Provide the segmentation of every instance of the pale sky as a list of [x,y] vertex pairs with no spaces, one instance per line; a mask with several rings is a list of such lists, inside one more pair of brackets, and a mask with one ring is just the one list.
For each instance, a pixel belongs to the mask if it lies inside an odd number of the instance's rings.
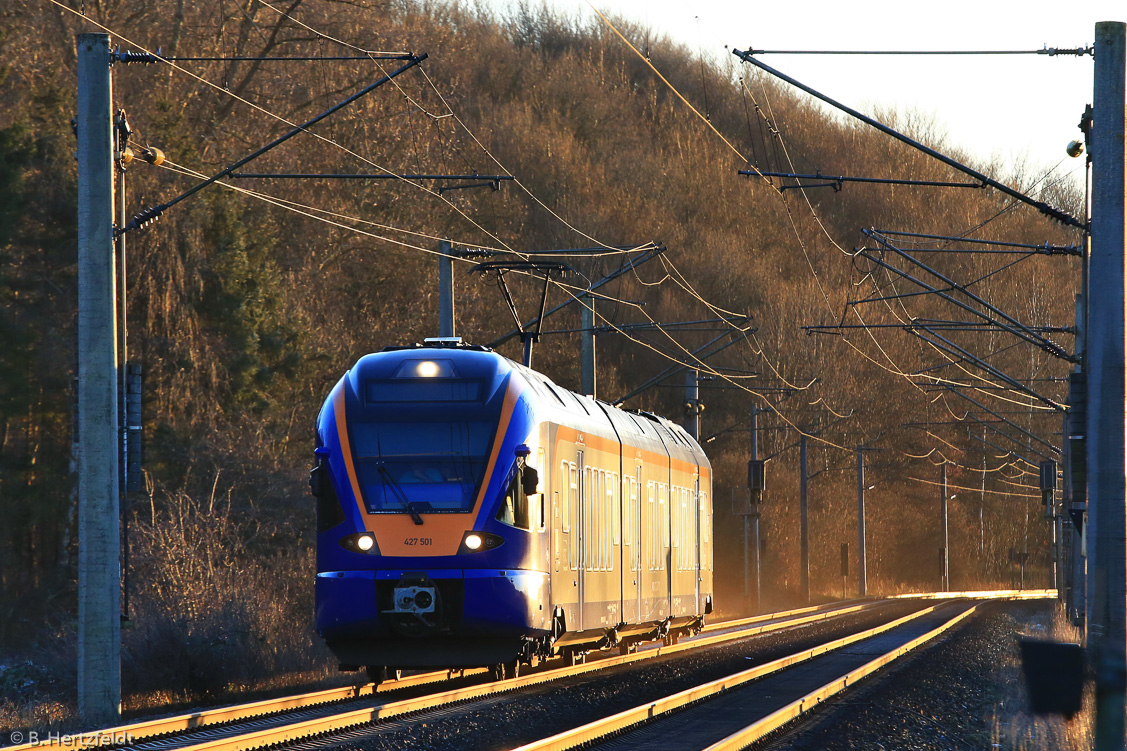
[[[719,57],[730,56],[728,49],[919,50],[1029,50],[1088,47],[1093,43],[1096,21],[1127,21],[1126,0],[1082,0],[1078,2],[951,0],[945,3],[875,0],[696,0],[590,0],[602,12],[632,19],[669,35],[692,49]],[[1026,160],[1030,167],[1051,167],[1064,159],[1067,142],[1081,137],[1077,125],[1092,96],[1093,57],[1030,55],[1006,56],[820,56],[760,55],[761,61],[841,102],[870,115],[876,107],[912,108],[935,118],[954,143],[983,159]],[[548,0],[566,14],[592,15],[591,6],[584,0]],[[1060,170],[1081,170],[1082,158],[1062,163]]]

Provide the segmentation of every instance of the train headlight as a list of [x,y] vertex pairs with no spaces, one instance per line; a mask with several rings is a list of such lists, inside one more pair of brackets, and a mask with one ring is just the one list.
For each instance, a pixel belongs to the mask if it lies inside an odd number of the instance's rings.
[[373,533],[369,532],[363,532],[361,533],[353,533],[340,538],[339,545],[346,550],[355,553],[362,553],[372,555],[380,555],[379,546]]
[[505,540],[503,537],[489,532],[471,530],[464,533],[458,552],[460,554],[469,554],[492,550],[504,544]]
[[435,358],[433,359],[412,359],[403,361],[397,369],[393,377],[408,379],[420,378],[431,379],[451,379],[459,377],[452,360]]

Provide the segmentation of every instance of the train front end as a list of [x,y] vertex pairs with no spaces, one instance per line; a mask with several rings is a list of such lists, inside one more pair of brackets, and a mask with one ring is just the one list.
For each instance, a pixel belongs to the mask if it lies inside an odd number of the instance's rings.
[[364,357],[334,386],[319,415],[311,488],[318,501],[316,627],[345,670],[367,666],[371,674],[391,668],[466,667],[507,664],[528,653],[549,633],[547,574],[537,565],[539,537],[527,523],[528,494],[535,491],[538,478],[526,459],[538,440],[532,406],[522,398],[521,381],[504,358],[480,348],[448,345],[390,349]]

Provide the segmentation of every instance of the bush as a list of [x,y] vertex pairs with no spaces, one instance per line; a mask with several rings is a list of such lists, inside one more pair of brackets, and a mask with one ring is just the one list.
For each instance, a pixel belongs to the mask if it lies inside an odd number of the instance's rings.
[[[313,552],[280,535],[270,535],[250,515],[233,513],[229,497],[218,502],[214,492],[203,502],[180,491],[169,496],[161,508],[152,505],[149,519],[134,526],[133,594],[134,626],[124,634],[123,683],[124,693],[163,691],[195,701],[218,697],[237,687],[253,686],[277,675],[326,665],[323,648],[314,643],[312,625],[312,594]],[[259,538],[268,535],[273,552],[266,552]]]

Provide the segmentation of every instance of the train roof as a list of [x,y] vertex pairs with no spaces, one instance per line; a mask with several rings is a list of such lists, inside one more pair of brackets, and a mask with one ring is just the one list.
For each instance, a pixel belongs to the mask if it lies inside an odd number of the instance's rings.
[[488,347],[463,343],[459,337],[426,339],[421,343],[385,347],[380,353],[398,353],[409,354],[440,350],[444,354],[458,356],[454,353],[466,353],[470,359],[478,359],[483,354],[491,355],[517,373],[529,384],[541,403],[549,409],[560,410],[572,415],[585,416],[597,423],[609,424],[618,432],[626,431],[667,443],[672,439],[670,450],[680,449],[705,458],[704,451],[682,426],[657,414],[640,410],[626,410],[590,396],[582,395],[559,386],[546,375],[507,358]]

